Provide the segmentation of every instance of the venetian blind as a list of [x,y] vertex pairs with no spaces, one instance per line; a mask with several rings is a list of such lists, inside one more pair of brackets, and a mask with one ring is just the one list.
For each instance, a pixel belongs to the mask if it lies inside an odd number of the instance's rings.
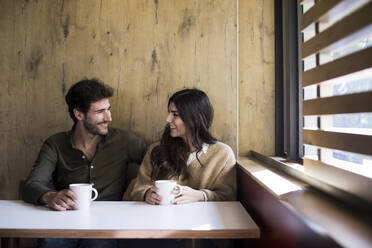
[[300,25],[303,40],[301,48],[301,57],[303,64],[302,80],[303,94],[303,107],[304,125],[303,132],[304,154],[303,161],[305,172],[318,179],[355,195],[372,203],[372,197],[370,191],[372,184],[372,1],[323,0],[313,1],[300,1],[303,12]]

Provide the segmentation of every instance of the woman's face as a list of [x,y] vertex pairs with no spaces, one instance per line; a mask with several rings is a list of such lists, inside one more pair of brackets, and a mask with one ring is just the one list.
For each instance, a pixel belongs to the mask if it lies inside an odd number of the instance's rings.
[[184,139],[186,142],[186,128],[183,121],[180,116],[174,103],[170,103],[168,111],[168,115],[166,119],[166,122],[169,124],[170,128],[170,135],[173,137],[180,137]]

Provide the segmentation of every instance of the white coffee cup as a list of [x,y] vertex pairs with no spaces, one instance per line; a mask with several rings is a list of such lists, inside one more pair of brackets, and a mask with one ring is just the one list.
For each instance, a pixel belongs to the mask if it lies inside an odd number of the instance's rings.
[[[98,193],[96,189],[94,188],[93,188],[92,184],[84,183],[80,183],[76,184],[70,184],[69,187],[76,195],[78,199],[74,201],[78,204],[79,210],[84,210],[89,209],[90,206],[92,201],[93,201],[98,197]],[[92,196],[92,192],[94,192],[94,197]]]
[[[156,180],[155,183],[155,187],[156,187],[160,190],[156,193],[162,197],[161,205],[165,205],[172,204],[171,201],[176,197],[182,194],[182,187],[179,185],[178,185],[176,181],[172,180]],[[177,194],[172,193],[173,189],[177,189],[178,187],[179,193]]]

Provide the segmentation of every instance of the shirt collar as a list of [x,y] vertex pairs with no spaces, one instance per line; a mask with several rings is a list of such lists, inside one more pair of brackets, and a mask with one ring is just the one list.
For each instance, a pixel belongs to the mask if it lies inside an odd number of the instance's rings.
[[203,143],[202,148],[201,150],[197,152],[197,151],[192,152],[189,156],[189,157],[187,161],[187,166],[194,162],[197,158],[197,155],[203,154],[207,152],[209,147],[209,144],[205,143]]

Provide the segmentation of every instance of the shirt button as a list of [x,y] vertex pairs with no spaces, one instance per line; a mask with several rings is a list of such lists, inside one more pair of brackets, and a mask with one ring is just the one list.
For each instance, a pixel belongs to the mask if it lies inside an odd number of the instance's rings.
[[82,158],[85,159],[86,158],[83,154]]
[[92,165],[89,167],[92,169],[95,167]]

